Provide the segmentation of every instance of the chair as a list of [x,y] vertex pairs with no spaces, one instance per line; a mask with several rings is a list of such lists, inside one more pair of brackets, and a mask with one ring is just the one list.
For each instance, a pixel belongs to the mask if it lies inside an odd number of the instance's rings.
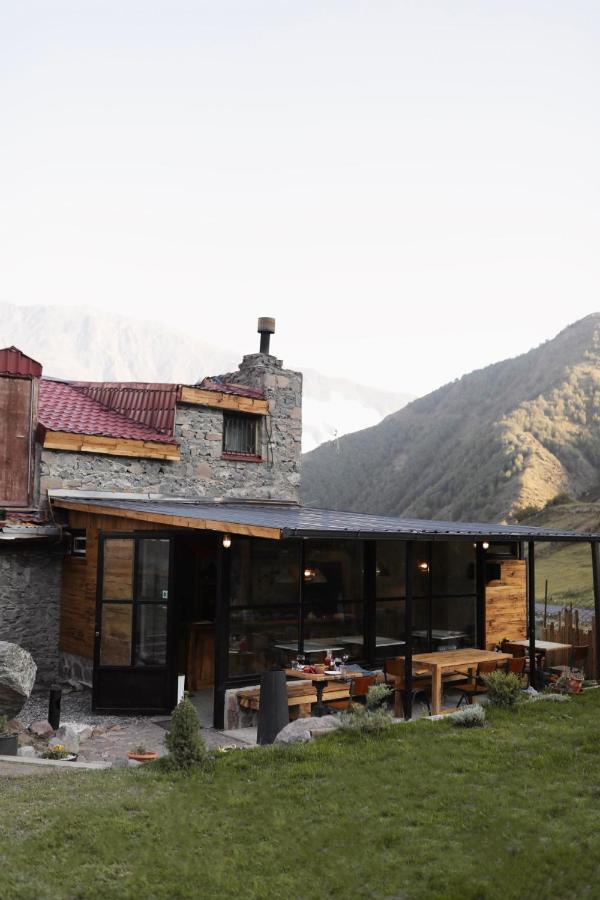
[[349,698],[340,700],[328,701],[326,706],[336,709],[346,710],[351,707],[354,702],[365,703],[369,688],[375,684],[377,675],[373,674],[368,676],[357,676],[352,679],[349,692]]
[[[400,717],[401,711],[401,693],[406,690],[405,667],[405,658],[402,657],[384,659],[384,680],[386,684],[393,684],[394,690],[394,713],[396,717]],[[427,675],[415,674],[413,671],[411,692],[414,699],[418,694],[423,694],[428,710],[430,716],[431,714],[430,698],[426,692],[431,690],[431,675]]]
[[527,661],[525,656],[521,656],[517,657],[513,657],[509,659],[504,663],[504,667],[507,674],[513,674],[520,678],[523,682],[526,678],[528,682],[528,674],[526,671],[526,663]]
[[502,666],[502,662],[498,663],[496,660],[478,663],[475,675],[468,681],[463,684],[457,684],[453,688],[461,693],[457,706],[458,709],[463,701],[472,704],[474,696],[482,695],[488,692],[483,680],[483,676],[490,674],[498,669],[499,666]]

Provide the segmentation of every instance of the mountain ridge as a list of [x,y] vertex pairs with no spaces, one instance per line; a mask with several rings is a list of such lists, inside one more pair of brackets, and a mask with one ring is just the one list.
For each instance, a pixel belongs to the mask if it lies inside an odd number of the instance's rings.
[[594,313],[562,330],[556,337],[525,353],[469,373],[391,414],[379,424],[318,447],[303,457],[303,501],[310,504],[424,518],[509,520],[520,506],[542,506],[558,493],[577,495],[597,481],[600,450],[597,425],[600,420],[600,313]]

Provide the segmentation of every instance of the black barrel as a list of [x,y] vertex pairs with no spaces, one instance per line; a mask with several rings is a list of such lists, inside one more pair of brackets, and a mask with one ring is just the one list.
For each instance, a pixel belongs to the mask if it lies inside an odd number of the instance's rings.
[[62,689],[57,685],[52,685],[50,689],[49,700],[48,722],[54,730],[58,730],[60,723],[61,707]]
[[283,670],[271,670],[263,673],[261,677],[259,710],[258,715],[258,724],[257,743],[263,745],[273,743],[276,736],[289,722],[287,690],[285,674]]

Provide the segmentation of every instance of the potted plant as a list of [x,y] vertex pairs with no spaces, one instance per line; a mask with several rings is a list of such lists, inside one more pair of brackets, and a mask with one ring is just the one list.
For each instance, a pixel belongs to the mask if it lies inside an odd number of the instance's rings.
[[149,751],[144,745],[139,745],[132,750],[128,752],[128,758],[135,761],[142,763],[153,761],[157,759],[157,753],[153,751]]
[[8,730],[8,720],[6,716],[0,714],[0,755],[16,756],[18,747],[18,734]]
[[72,762],[77,760],[77,754],[71,753],[65,749],[64,745],[60,744],[56,744],[51,747],[48,747],[42,754],[42,758],[51,760]]

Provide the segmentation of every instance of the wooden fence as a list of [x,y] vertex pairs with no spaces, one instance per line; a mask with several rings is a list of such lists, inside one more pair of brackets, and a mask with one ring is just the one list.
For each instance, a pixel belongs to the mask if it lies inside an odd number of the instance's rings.
[[[590,649],[586,662],[585,669],[586,678],[595,678],[597,651],[595,635],[595,616],[591,615],[585,623],[581,623],[578,609],[565,608],[558,615],[557,622],[552,622],[545,627],[539,625],[535,634],[541,639],[578,646],[588,645]],[[563,651],[553,651],[551,657],[547,662],[551,665],[569,665],[569,650]]]

